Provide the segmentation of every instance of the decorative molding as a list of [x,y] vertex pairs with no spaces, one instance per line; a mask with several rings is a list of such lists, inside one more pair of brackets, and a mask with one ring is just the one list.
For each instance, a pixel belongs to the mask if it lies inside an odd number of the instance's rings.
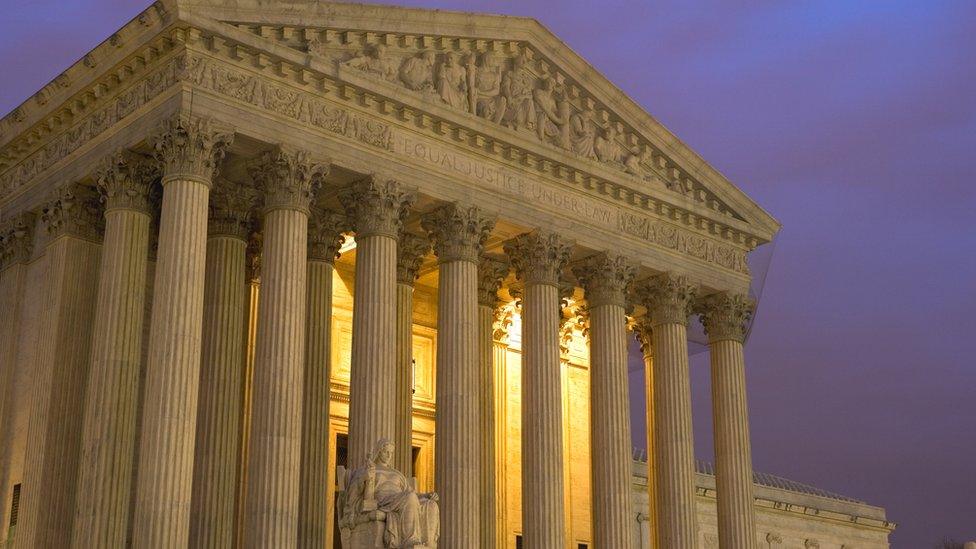
[[495,217],[487,215],[477,206],[465,206],[455,203],[443,205],[424,215],[421,220],[421,225],[429,235],[439,262],[466,261],[477,264],[482,254],[484,244],[495,224]]
[[150,193],[153,184],[160,176],[160,164],[151,158],[127,150],[121,149],[102,160],[95,171],[94,178],[107,212],[116,209],[125,209],[138,211],[147,214],[151,214]]
[[586,258],[575,265],[572,270],[577,277],[585,292],[585,298],[590,308],[605,305],[613,305],[626,308],[626,292],[636,273],[636,267],[622,256],[608,252],[603,252]]
[[425,257],[431,250],[431,244],[428,238],[413,233],[403,232],[399,239],[397,249],[397,282],[401,284],[405,284],[412,287],[417,279],[419,270]]
[[499,303],[498,292],[504,279],[507,277],[511,269],[510,265],[506,258],[492,256],[482,255],[479,262],[478,275],[478,300],[479,306],[488,307],[494,310],[499,310]]
[[97,195],[94,191],[79,184],[74,184],[54,190],[52,197],[42,210],[41,221],[51,241],[59,237],[68,235],[95,241],[100,241],[104,227],[104,219]]
[[339,199],[345,208],[358,238],[381,235],[396,238],[402,229],[403,221],[415,199],[414,194],[395,181],[371,176],[355,182],[339,193]]
[[234,136],[231,130],[220,128],[210,117],[190,117],[178,114],[162,121],[156,133],[150,137],[154,156],[162,165],[162,185],[174,180],[191,180],[210,186],[217,172],[217,168]]
[[0,224],[0,272],[12,265],[19,263],[25,263],[30,259],[33,249],[36,216],[31,212],[24,212]]
[[344,233],[348,231],[348,223],[344,214],[332,210],[313,207],[308,220],[308,260],[324,261],[333,264],[339,257],[339,251],[345,241]]
[[538,230],[520,235],[505,243],[504,247],[505,253],[510,257],[518,279],[528,284],[547,284],[559,287],[562,271],[569,259],[574,243],[555,233],[539,229]]
[[257,193],[253,186],[246,184],[239,184],[223,178],[217,178],[210,193],[208,229],[208,234],[212,236],[230,236],[243,240],[247,240],[251,228],[252,212],[257,199]]
[[652,327],[664,324],[676,324],[687,325],[689,317],[692,313],[693,302],[698,290],[697,285],[691,283],[687,277],[670,273],[664,273],[636,283],[634,289],[635,301],[647,308]]
[[263,194],[263,211],[267,213],[274,210],[289,209],[308,214],[315,195],[323,184],[323,179],[329,171],[329,164],[313,162],[308,151],[279,146],[262,153],[257,159],[248,162],[247,171]]
[[745,337],[745,327],[754,312],[755,306],[755,301],[744,295],[722,292],[706,296],[697,303],[695,308],[699,312],[701,321],[710,343],[725,340],[733,340],[742,343]]

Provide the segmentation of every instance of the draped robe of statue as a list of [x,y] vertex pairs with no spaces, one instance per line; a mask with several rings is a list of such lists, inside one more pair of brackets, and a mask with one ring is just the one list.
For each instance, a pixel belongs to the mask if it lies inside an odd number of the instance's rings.
[[348,494],[345,505],[346,523],[355,524],[357,515],[379,510],[385,514],[386,529],[384,537],[384,546],[394,549],[420,547],[435,548],[439,534],[439,513],[436,494],[418,494],[410,481],[399,471],[391,467],[394,446],[391,442],[384,440],[378,444],[373,456],[366,465],[350,472]]

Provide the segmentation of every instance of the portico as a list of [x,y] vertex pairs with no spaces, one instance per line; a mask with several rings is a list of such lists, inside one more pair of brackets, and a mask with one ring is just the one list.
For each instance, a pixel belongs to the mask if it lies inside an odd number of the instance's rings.
[[[406,446],[393,461],[401,472],[439,495],[441,547],[512,547],[518,535],[528,548],[635,547],[626,352],[635,330],[644,344],[653,399],[649,404],[654,539],[662,548],[698,546],[686,325],[700,314],[711,344],[716,426],[718,523],[722,548],[756,547],[742,327],[752,310],[746,255],[777,233],[777,222],[534,20],[321,2],[267,2],[159,1],[0,123],[0,292],[5,322],[0,338],[3,426],[0,430],[0,491],[7,514],[14,480],[24,479],[16,546],[45,547],[43,540],[72,539],[74,547],[185,547],[321,547],[335,536],[332,501],[340,435],[344,464],[358,468],[381,437]],[[51,500],[71,506],[55,521],[40,506]],[[36,379],[26,400],[14,379]],[[26,441],[18,443],[13,424],[28,422]],[[257,261],[261,276],[252,287],[246,267]],[[506,398],[514,386],[520,395],[517,409]]]

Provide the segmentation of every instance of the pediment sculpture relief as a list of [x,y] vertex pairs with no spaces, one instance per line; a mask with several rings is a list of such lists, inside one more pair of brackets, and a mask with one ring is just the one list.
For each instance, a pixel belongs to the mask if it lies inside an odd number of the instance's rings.
[[342,547],[346,549],[402,548],[407,549],[436,549],[439,536],[439,518],[438,497],[436,493],[416,493],[415,480],[408,479],[392,465],[396,445],[387,439],[380,439],[363,465],[346,473],[343,467],[339,467],[337,478],[339,495],[337,503]]
[[569,152],[581,158],[598,162],[648,181],[661,184],[673,191],[686,195],[690,190],[680,180],[668,181],[655,175],[652,165],[652,153],[646,148],[624,145],[620,129],[610,122],[600,123],[592,107],[572,100],[569,86],[564,83],[561,75],[549,71],[546,65],[534,62],[525,50],[509,58],[490,50],[479,53],[463,54],[453,51],[439,53],[433,50],[424,50],[403,58],[391,54],[383,44],[374,44],[360,50],[347,59],[338,63],[342,66],[402,87],[409,91],[514,130]]

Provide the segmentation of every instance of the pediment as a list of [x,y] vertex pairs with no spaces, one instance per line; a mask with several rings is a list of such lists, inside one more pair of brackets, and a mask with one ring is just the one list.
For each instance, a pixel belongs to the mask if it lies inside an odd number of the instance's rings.
[[180,4],[180,18],[191,22],[200,17],[217,21],[268,43],[268,48],[289,48],[330,69],[335,78],[422,109],[496,131],[499,138],[533,144],[553,159],[564,159],[639,191],[666,196],[673,203],[747,230],[761,242],[770,240],[779,228],[778,222],[538,22],[527,18],[382,6],[308,1],[200,0]]

